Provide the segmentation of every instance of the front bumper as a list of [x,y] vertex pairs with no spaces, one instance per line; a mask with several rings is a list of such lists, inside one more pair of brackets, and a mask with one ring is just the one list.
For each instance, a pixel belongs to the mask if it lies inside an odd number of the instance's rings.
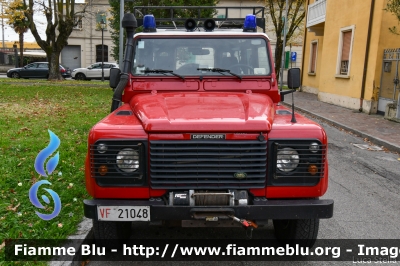
[[316,199],[308,200],[304,199],[300,200],[270,200],[258,202],[257,205],[237,206],[171,206],[165,205],[163,201],[145,200],[118,200],[96,199],[84,200],[84,213],[87,218],[98,220],[97,206],[150,206],[150,221],[171,220],[194,220],[200,213],[214,214],[217,216],[222,213],[233,215],[242,219],[260,220],[275,219],[312,219],[317,218],[322,219],[331,218],[333,215],[333,200],[327,199],[320,200]]

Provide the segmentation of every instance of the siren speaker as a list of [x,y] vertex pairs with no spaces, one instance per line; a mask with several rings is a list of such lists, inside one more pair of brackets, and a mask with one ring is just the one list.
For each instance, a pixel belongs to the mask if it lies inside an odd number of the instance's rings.
[[185,23],[185,27],[187,30],[188,31],[192,31],[196,28],[197,24],[196,26],[196,21],[193,19],[190,18],[186,20]]
[[205,31],[213,31],[216,25],[215,21],[212,19],[208,19],[204,21],[204,26],[203,26]]

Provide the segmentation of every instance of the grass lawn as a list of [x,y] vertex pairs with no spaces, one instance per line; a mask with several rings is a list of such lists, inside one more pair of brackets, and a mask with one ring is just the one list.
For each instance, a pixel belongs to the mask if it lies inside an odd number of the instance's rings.
[[[57,82],[50,82],[43,80],[22,80],[0,79],[0,86],[0,186],[0,266],[4,260],[4,249],[3,245],[5,239],[62,239],[75,232],[78,224],[82,220],[83,214],[82,200],[89,197],[85,190],[84,173],[84,164],[87,148],[87,138],[90,128],[109,113],[113,91],[107,86],[108,82],[79,82],[75,81]],[[34,166],[35,158],[42,149],[46,148],[50,141],[48,128],[59,137],[61,143],[58,150],[60,158],[58,164],[53,173],[46,178],[36,173]],[[52,213],[54,204],[50,196],[43,188],[51,189],[59,195],[62,205],[60,214],[52,220],[45,221],[36,216],[35,211],[48,214]],[[38,198],[46,208],[42,210],[33,206],[29,199],[29,190],[34,183],[46,179],[53,185],[44,185],[38,189]],[[48,195],[51,204],[45,204],[40,195]]]

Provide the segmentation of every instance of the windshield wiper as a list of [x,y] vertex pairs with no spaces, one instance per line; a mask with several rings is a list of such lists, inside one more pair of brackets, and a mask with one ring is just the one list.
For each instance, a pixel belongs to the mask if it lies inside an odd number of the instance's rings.
[[185,77],[182,76],[173,72],[172,70],[155,69],[148,69],[146,70],[142,70],[142,72],[147,73],[152,73],[171,74],[182,79],[183,80],[185,80]]
[[240,79],[241,81],[242,79],[242,77],[237,74],[234,73],[227,69],[213,68],[197,68],[197,70],[206,71],[217,72],[222,74],[224,73],[228,73]]

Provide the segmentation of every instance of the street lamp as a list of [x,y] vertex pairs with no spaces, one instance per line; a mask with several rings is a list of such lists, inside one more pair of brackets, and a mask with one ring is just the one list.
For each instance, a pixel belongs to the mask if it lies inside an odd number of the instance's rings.
[[102,19],[100,23],[101,24],[102,38],[102,66],[101,65],[102,71],[102,76],[101,81],[104,81],[104,30],[106,27],[106,23],[104,19]]

